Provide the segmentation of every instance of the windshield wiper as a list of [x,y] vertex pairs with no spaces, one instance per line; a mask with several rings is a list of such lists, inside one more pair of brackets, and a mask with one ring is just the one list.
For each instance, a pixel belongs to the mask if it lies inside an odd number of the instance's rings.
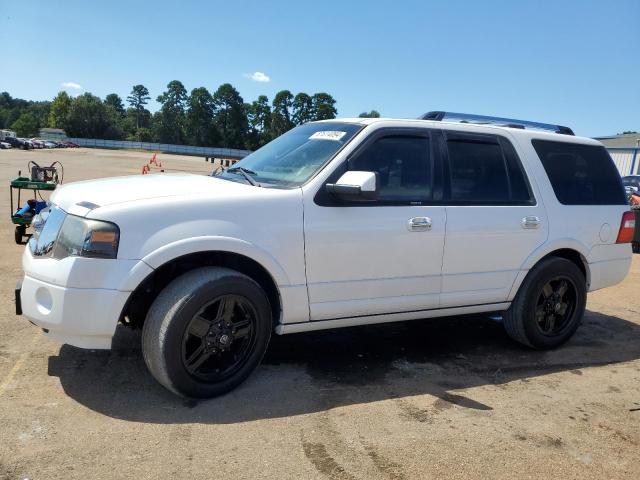
[[257,175],[257,173],[249,169],[242,167],[237,167],[232,167],[227,169],[226,171],[232,173],[239,172],[247,181],[247,182],[253,186],[262,186],[251,177]]

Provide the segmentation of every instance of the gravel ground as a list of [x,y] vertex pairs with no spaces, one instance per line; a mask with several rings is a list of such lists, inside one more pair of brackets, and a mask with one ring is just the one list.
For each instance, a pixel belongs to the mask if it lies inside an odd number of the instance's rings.
[[[180,400],[157,385],[147,373],[139,350],[140,333],[119,328],[111,351],[86,351],[52,343],[23,318],[14,316],[13,287],[21,275],[20,258],[23,247],[14,243],[7,195],[0,198],[2,256],[0,260],[3,281],[0,287],[0,479],[218,478],[337,479],[488,478],[640,479],[640,320],[640,302],[635,295],[640,273],[640,256],[634,260],[632,271],[623,284],[590,295],[584,323],[567,346],[552,352],[533,352],[509,341],[500,324],[484,316],[458,317],[274,337],[263,364],[247,383],[225,397],[201,402]],[[79,149],[44,151],[0,151],[0,183],[6,185],[31,158],[42,165],[62,160],[67,181],[139,173],[150,153]],[[159,155],[167,171],[208,172],[212,167],[201,158]]]

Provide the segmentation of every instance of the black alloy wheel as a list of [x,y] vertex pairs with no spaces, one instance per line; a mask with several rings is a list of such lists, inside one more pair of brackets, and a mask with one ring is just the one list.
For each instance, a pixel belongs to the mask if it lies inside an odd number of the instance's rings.
[[256,322],[257,316],[254,308],[247,298],[236,295],[222,295],[202,307],[192,318],[184,332],[182,346],[182,359],[183,365],[187,372],[199,380],[207,382],[217,382],[221,381],[237,372],[244,364],[255,343]]
[[570,278],[563,276],[559,276],[552,279],[544,285],[539,295],[535,310],[536,324],[541,334],[547,336],[552,336],[561,335],[567,326],[575,311],[577,295],[576,287]]

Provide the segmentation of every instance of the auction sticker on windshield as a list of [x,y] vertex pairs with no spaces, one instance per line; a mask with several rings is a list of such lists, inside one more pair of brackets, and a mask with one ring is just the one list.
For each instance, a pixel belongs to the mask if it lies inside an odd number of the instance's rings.
[[319,139],[339,141],[347,134],[343,131],[319,131],[312,134],[308,139]]

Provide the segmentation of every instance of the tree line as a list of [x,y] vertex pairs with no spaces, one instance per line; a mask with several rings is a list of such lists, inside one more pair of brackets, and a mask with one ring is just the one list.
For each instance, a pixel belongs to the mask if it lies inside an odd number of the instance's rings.
[[[40,127],[62,128],[71,137],[125,140],[233,148],[255,150],[295,126],[311,121],[336,118],[336,101],[330,94],[322,92],[311,95],[303,92],[293,95],[288,89],[278,92],[271,103],[265,94],[248,104],[231,84],[225,83],[211,94],[205,87],[194,88],[189,94],[181,81],[175,80],[168,83],[166,90],[156,97],[161,109],[152,114],[146,107],[151,97],[149,90],[143,85],[135,85],[124,101],[117,93],[111,93],[102,99],[88,92],[75,97],[62,90],[52,101],[30,101],[14,98],[6,92],[0,93],[0,128],[12,128],[21,138],[37,135]],[[380,115],[373,110],[360,115],[364,117]]]

